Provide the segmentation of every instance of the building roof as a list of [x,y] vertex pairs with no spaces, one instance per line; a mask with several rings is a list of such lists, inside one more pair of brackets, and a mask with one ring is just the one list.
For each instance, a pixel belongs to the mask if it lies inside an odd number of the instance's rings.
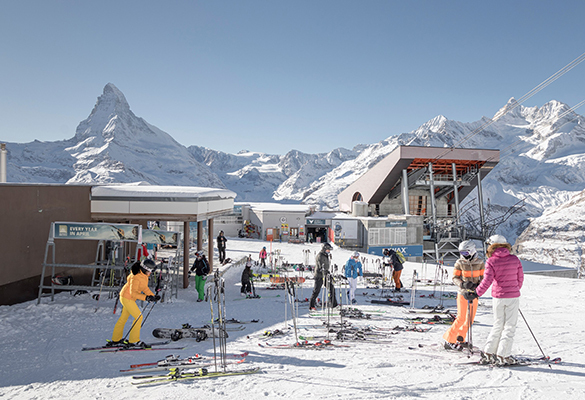
[[302,204],[288,204],[256,202],[250,202],[246,203],[238,203],[236,204],[249,205],[251,209],[255,211],[268,212],[296,212],[309,213],[311,210],[311,206]]
[[[480,169],[482,180],[499,161],[499,150],[431,147],[407,146],[399,146],[391,153],[354,182],[338,195],[340,211],[351,211],[352,201],[359,200],[372,204],[380,204],[384,199],[401,181],[402,171],[406,169],[409,173],[416,170],[421,170],[428,167],[429,163],[432,163],[434,173],[438,175],[445,174],[452,174],[453,163],[456,165],[457,175],[463,175],[470,169]],[[462,199],[469,194],[475,185],[459,187],[459,198]]]
[[233,205],[236,193],[226,189],[207,188],[201,187],[144,185],[128,184],[94,186],[91,190],[91,212],[93,220],[106,221],[132,219],[139,219],[177,221],[195,221],[208,219],[233,212]]

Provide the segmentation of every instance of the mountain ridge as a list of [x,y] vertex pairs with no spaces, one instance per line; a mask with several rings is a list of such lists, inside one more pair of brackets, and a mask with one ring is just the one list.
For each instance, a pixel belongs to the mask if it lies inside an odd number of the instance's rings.
[[[511,216],[498,230],[513,242],[530,225],[531,221],[563,204],[585,189],[585,119],[560,101],[552,100],[540,107],[524,107],[512,98],[490,118],[484,116],[479,121],[461,122],[439,115],[427,121],[411,132],[398,134],[372,144],[357,144],[353,149],[337,148],[327,153],[310,154],[295,150],[279,155],[248,151],[231,154],[195,145],[187,147],[179,143],[169,134],[133,114],[122,92],[109,82],[88,117],[80,122],[72,138],[54,142],[35,141],[24,144],[9,143],[8,176],[9,181],[52,183],[125,183],[142,181],[154,184],[204,186],[230,189],[238,194],[237,201],[273,201],[317,204],[324,208],[335,209],[337,205],[337,194],[400,145],[447,147],[457,146],[501,150],[501,161],[483,181],[484,199],[494,212],[502,212],[520,201],[524,202],[524,209]],[[477,215],[469,214],[467,221],[476,224]],[[476,202],[477,195],[472,193],[465,202]]]

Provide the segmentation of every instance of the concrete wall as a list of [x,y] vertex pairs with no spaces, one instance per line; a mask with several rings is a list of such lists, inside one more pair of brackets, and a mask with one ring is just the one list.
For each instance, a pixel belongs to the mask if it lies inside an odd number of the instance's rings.
[[[258,225],[262,228],[262,238],[266,239],[266,228],[275,228],[281,230],[282,221],[289,226],[289,232],[291,228],[298,228],[301,226],[305,226],[305,212],[277,211],[259,211],[252,209],[250,212],[250,218],[252,222],[258,221]],[[289,240],[287,234],[281,238]]]
[[[385,198],[379,206],[379,216],[390,215],[398,215],[404,213],[403,209],[402,196],[391,199]],[[426,196],[427,214],[425,215],[432,216],[430,194],[429,190],[417,189],[409,190],[409,196]],[[448,216],[448,204],[447,197],[443,195],[440,199],[436,199],[437,215],[439,218]],[[374,210],[375,206],[370,206],[372,215],[374,215]],[[411,214],[414,210],[410,210]]]
[[[0,305],[12,304],[37,298],[42,265],[51,222],[62,221],[91,222],[90,205],[90,186],[52,185],[0,184],[0,241],[3,250],[0,259]],[[62,240],[56,244],[56,262],[61,263],[93,263],[98,241],[74,241]],[[91,273],[81,268],[69,271],[59,271],[63,274],[72,275],[76,284],[89,284]],[[50,276],[44,283],[50,284]]]

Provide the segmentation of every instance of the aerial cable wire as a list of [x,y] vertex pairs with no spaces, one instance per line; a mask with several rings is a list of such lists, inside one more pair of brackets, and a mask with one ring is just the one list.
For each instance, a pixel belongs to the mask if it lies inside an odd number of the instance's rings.
[[464,137],[458,142],[433,160],[437,160],[442,158],[459,146],[479,133],[494,123],[503,116],[513,110],[524,102],[549,85],[565,74],[585,60],[585,52],[575,59],[528,92],[515,102],[514,105],[509,108],[505,108],[502,113],[497,113],[493,119],[491,119],[480,126]]

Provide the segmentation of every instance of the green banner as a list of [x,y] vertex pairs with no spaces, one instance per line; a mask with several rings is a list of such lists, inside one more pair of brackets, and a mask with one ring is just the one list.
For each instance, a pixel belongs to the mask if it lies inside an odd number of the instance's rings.
[[179,240],[179,234],[178,232],[158,230],[159,229],[150,230],[142,229],[142,243],[156,244],[177,245]]
[[90,223],[54,222],[54,239],[71,239],[94,240],[129,241],[140,241],[140,225],[124,224]]

